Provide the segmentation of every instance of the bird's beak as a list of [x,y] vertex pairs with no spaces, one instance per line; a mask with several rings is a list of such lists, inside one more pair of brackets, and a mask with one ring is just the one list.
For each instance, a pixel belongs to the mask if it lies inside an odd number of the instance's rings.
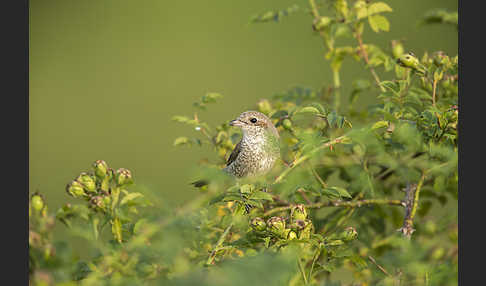
[[235,126],[240,127],[244,125],[244,122],[241,121],[236,119],[237,120],[233,120],[229,122],[230,127],[231,126]]

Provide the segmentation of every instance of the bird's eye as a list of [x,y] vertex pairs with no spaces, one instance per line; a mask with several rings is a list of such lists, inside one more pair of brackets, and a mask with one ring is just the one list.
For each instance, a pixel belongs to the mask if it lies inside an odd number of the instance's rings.
[[252,118],[251,117],[250,122],[255,123],[257,122],[257,119],[256,118]]

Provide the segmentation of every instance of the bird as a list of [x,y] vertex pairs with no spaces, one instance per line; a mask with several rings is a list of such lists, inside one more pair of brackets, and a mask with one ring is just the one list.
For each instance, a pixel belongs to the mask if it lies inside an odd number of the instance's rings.
[[[280,137],[278,131],[272,122],[267,116],[260,112],[250,110],[242,113],[235,119],[230,121],[229,126],[238,127],[242,130],[242,138],[236,145],[232,151],[226,163],[226,166],[221,170],[239,179],[243,178],[260,177],[265,175],[272,169],[276,162],[280,157]],[[200,180],[192,183],[195,187],[201,187],[209,183],[205,180]]]
[[242,131],[242,137],[231,153],[223,170],[224,171],[238,178],[262,176],[269,172],[273,167],[275,163],[280,157],[279,133],[270,119],[262,113],[255,111],[247,111],[242,113],[234,120],[230,121],[229,125],[239,127]]

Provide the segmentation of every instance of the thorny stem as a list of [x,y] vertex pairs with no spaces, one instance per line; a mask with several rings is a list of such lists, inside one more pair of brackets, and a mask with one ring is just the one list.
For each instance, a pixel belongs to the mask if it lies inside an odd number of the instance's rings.
[[274,184],[281,182],[295,167],[301,164],[306,161],[312,157],[312,155],[321,150],[328,147],[341,142],[342,140],[346,138],[346,136],[341,136],[339,137],[334,139],[312,150],[307,154],[302,156],[294,161],[291,165],[290,167],[285,170],[278,176],[274,182]]
[[362,54],[366,64],[368,65],[371,73],[376,83],[380,88],[382,92],[386,91],[385,88],[379,83],[381,82],[373,67],[369,66],[369,61],[368,54],[365,48],[362,40],[361,33],[356,32],[356,39],[357,39],[359,44],[360,50]]
[[327,184],[325,182],[316,171],[311,165],[309,167],[312,173],[318,181],[322,186],[323,188],[327,188]]
[[432,98],[434,108],[436,105],[436,94],[437,80],[434,80],[433,83],[433,96]]
[[309,3],[311,7],[311,11],[314,17],[314,18],[318,18],[320,17],[315,0],[309,0]]
[[302,197],[306,202],[306,203],[310,204],[312,203],[306,195],[304,190],[302,189],[298,189],[297,191]]
[[[217,145],[214,139],[214,138],[211,137],[208,132],[204,127],[200,126],[200,130],[203,135],[206,136],[211,143],[216,146]],[[198,123],[199,123],[199,119],[198,118],[197,113],[194,113],[194,120]]]
[[298,263],[299,269],[303,278],[305,286],[306,284],[307,286],[308,282],[305,274],[304,268],[300,259],[299,257],[298,259]]
[[334,108],[337,112],[339,110],[340,102],[340,80],[339,71],[337,70],[333,70],[333,74],[334,88],[335,89],[334,94],[335,95],[334,100],[335,106],[334,104]]
[[377,266],[378,269],[386,275],[388,276],[392,276],[381,266],[380,266],[372,256],[368,256],[369,260],[376,266]]
[[422,176],[417,185],[413,184],[409,184],[405,190],[406,194],[405,202],[404,200],[406,212],[403,225],[399,230],[402,234],[408,238],[410,238],[412,234],[415,230],[413,227],[413,220],[415,216],[417,210],[420,192],[424,182],[426,174],[425,171]]
[[415,216],[418,205],[419,195],[425,179],[425,173],[424,173],[421,178],[418,184],[414,194],[413,204],[411,212],[410,219],[413,220],[414,216]]
[[216,255],[216,253],[219,249],[220,248],[233,225],[233,221],[225,230],[220,237],[217,242],[209,256],[206,263],[208,265],[214,264],[214,260]]
[[[374,205],[392,205],[401,206],[405,207],[405,203],[400,200],[384,199],[363,199],[365,200],[351,201],[342,201],[340,200],[336,201],[332,201],[322,202],[305,205],[306,208],[312,208],[335,207],[342,207],[355,208],[363,206]],[[291,205],[280,207],[274,208],[267,211],[262,215],[266,217],[279,212],[289,210],[296,205],[292,204]]]
[[[334,108],[336,111],[339,110],[340,102],[340,80],[339,71],[335,70],[333,70],[333,78],[335,93]],[[318,10],[315,0],[309,0],[309,4],[311,8],[311,12],[315,20],[319,19],[321,17]],[[326,37],[323,31],[319,31],[319,33],[324,42],[328,49],[332,50],[333,48],[333,43],[327,40],[326,41]]]

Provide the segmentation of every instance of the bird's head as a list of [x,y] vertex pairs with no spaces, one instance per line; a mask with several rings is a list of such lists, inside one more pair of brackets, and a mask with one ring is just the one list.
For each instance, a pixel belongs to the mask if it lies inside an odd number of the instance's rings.
[[268,132],[278,138],[279,135],[277,130],[269,118],[263,114],[259,112],[255,111],[247,111],[240,114],[236,119],[231,121],[229,125],[240,127],[242,130],[244,135],[255,135],[264,134]]

